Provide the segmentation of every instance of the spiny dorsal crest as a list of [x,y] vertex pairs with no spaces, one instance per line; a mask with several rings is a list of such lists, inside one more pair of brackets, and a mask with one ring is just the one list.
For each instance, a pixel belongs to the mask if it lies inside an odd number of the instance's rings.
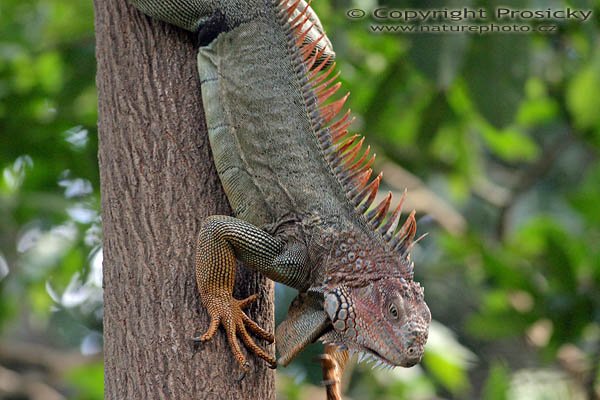
[[323,30],[319,19],[310,6],[311,0],[307,2],[304,0],[283,0],[278,8],[285,11],[286,20],[285,22],[287,26],[295,26],[299,29],[306,30],[300,45],[303,49],[310,49],[313,55],[321,51],[321,55],[315,60],[315,64],[322,63],[327,57],[326,64],[330,64],[333,60],[335,55],[330,42],[327,37],[323,35]]
[[349,133],[348,128],[354,120],[349,110],[342,114],[342,110],[348,97],[349,93],[338,99],[330,100],[342,86],[337,80],[340,72],[335,72],[335,64],[328,37],[319,29],[315,38],[315,24],[319,24],[310,6],[311,1],[297,0],[282,0],[278,4],[281,22],[288,30],[288,46],[296,58],[296,72],[300,79],[303,93],[316,134],[324,156],[345,191],[348,198],[359,214],[363,215],[370,227],[381,235],[391,248],[405,257],[415,241],[416,228],[415,211],[411,212],[402,226],[398,227],[406,191],[402,196],[395,210],[388,216],[392,196],[390,192],[376,207],[371,207],[377,194],[382,177],[382,173],[370,181],[372,173],[371,167],[375,159],[375,154],[370,155],[370,146],[363,147],[364,138],[359,135]]

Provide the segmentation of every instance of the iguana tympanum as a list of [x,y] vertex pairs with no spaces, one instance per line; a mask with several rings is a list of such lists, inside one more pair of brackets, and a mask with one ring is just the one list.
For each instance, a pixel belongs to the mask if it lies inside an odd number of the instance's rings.
[[[390,213],[391,194],[373,206],[382,175],[370,180],[373,157],[358,136],[349,134],[347,130],[352,121],[348,113],[341,112],[347,95],[331,101],[339,87],[331,46],[316,15],[303,0],[131,0],[144,13],[197,33],[200,43],[198,63],[206,121],[214,160],[224,189],[236,217],[210,216],[203,223],[197,242],[196,277],[201,299],[211,318],[207,331],[198,340],[209,341],[223,324],[232,351],[243,371],[249,368],[238,342],[238,335],[250,351],[272,365],[286,365],[307,345],[316,340],[338,346],[342,351],[361,352],[386,365],[410,367],[421,360],[431,318],[420,285],[413,280],[413,265],[408,256],[416,231],[414,211],[399,228],[400,205]],[[276,281],[297,289],[299,294],[291,305],[286,319],[277,327],[275,336],[261,328],[242,311],[257,295],[239,301],[232,296],[236,259]],[[277,345],[278,360],[257,345],[248,332]],[[337,358],[326,356],[326,365]]]

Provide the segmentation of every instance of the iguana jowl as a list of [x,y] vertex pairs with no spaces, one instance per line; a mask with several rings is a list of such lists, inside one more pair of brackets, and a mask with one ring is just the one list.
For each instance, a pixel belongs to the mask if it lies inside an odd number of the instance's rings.
[[[332,101],[339,88],[331,47],[316,16],[303,0],[278,1],[268,0],[132,0],[145,13],[192,31],[198,31],[201,42],[198,59],[203,101],[212,152],[221,181],[236,217],[212,216],[206,219],[199,234],[196,261],[196,276],[202,302],[210,314],[211,323],[201,340],[210,340],[223,324],[232,351],[244,371],[248,366],[239,345],[237,334],[252,352],[272,365],[285,365],[308,344],[318,339],[350,351],[361,352],[386,365],[410,367],[421,360],[431,318],[420,285],[413,280],[413,265],[408,256],[416,231],[414,212],[399,226],[401,204],[389,214],[391,194],[373,207],[382,174],[370,181],[373,157],[358,135],[350,135],[347,130],[352,121],[348,112],[341,113],[347,95]],[[297,289],[299,294],[290,307],[287,317],[276,330],[278,360],[254,343],[248,332],[273,343],[274,336],[261,328],[242,311],[257,295],[239,301],[232,296],[236,259],[276,281]]]

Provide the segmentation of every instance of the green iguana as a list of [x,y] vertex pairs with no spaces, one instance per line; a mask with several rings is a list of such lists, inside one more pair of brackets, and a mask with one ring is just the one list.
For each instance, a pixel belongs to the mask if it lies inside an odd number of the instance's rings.
[[[214,159],[223,187],[236,216],[210,216],[204,222],[198,237],[196,261],[196,277],[202,303],[210,315],[210,325],[200,341],[209,341],[223,324],[232,351],[242,369],[247,372],[249,366],[238,342],[238,335],[250,351],[272,365],[286,365],[307,345],[316,340],[329,344],[323,367],[331,369],[332,361],[348,359],[346,351],[362,353],[382,365],[410,367],[421,360],[431,318],[421,286],[413,280],[413,264],[408,256],[416,233],[414,210],[402,226],[398,228],[402,201],[390,214],[391,194],[373,207],[382,175],[370,180],[374,157],[358,135],[349,134],[347,129],[352,121],[348,112],[341,111],[348,95],[332,100],[339,88],[332,49],[316,15],[304,0],[170,0],[131,0],[144,13],[197,33],[199,42],[198,66],[207,126]],[[275,335],[262,329],[241,310],[256,299],[256,294],[240,301],[232,297],[236,259],[272,279],[300,291],[284,320],[277,328]],[[253,341],[248,332],[271,343],[275,340],[280,357],[276,359]],[[343,353],[335,354],[333,344]]]

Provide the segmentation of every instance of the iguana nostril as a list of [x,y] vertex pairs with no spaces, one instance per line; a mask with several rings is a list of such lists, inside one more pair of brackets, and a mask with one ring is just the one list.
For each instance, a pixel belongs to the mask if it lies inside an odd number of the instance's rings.
[[416,347],[412,347],[407,349],[407,356],[404,360],[404,361],[401,365],[404,367],[411,367],[417,364],[421,359],[422,354],[421,353]]

